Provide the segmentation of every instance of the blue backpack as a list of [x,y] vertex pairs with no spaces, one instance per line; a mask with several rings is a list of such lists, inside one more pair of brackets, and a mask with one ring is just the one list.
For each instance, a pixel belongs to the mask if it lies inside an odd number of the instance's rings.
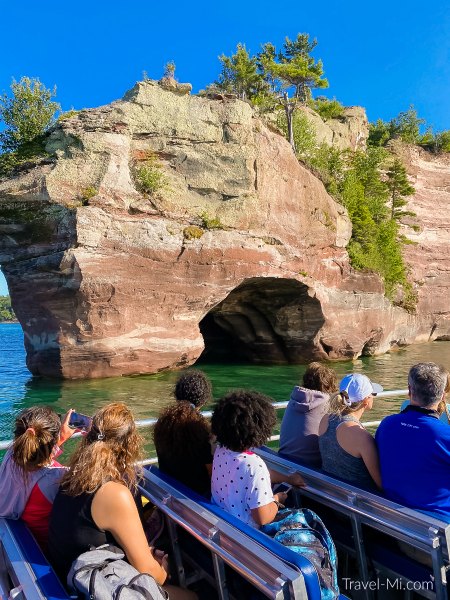
[[322,600],[334,600],[339,597],[339,591],[337,575],[337,559],[336,550],[331,536],[323,523],[316,513],[308,509],[283,509],[278,512],[274,520],[261,528],[262,531],[285,546],[309,559],[316,569],[319,579]]

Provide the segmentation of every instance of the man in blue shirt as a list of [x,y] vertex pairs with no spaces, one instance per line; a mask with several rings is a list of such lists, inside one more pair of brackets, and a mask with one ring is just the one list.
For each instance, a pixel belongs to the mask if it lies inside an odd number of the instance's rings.
[[439,402],[443,399],[448,375],[444,368],[433,363],[419,363],[411,368],[408,378],[410,405],[399,414],[386,417],[382,420],[375,437],[379,455],[383,490],[388,498],[403,505],[423,511],[436,513],[450,522],[450,427],[439,420],[439,415],[436,411]]

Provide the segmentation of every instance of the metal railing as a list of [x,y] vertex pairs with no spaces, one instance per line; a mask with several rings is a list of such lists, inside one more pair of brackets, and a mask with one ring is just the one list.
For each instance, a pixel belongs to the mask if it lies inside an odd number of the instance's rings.
[[[398,389],[396,390],[391,390],[380,392],[377,396],[377,398],[381,398],[404,397],[408,395],[408,389]],[[150,418],[136,421],[137,427],[141,428],[154,426],[158,418]],[[276,410],[284,409],[288,406],[288,401],[283,401],[281,402],[274,402],[273,405]],[[13,440],[8,440],[4,441],[0,441],[0,451],[8,448],[11,444]],[[368,427],[379,426],[380,420],[364,422],[361,424]],[[211,418],[212,414],[212,411],[202,411],[202,415],[206,418]],[[143,461],[143,464],[153,464],[157,462],[157,458]],[[275,441],[279,440],[279,435],[274,435],[270,437],[270,441]],[[80,437],[82,433],[75,433],[73,438]]]

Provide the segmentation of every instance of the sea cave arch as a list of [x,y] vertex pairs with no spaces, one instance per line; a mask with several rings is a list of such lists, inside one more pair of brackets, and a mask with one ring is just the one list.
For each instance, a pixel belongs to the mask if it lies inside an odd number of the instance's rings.
[[208,312],[199,324],[204,340],[205,348],[198,362],[242,362],[276,364],[296,364],[322,355],[314,340],[325,321],[320,302],[306,285],[294,279],[280,278],[252,278],[246,280],[230,292],[227,297]]

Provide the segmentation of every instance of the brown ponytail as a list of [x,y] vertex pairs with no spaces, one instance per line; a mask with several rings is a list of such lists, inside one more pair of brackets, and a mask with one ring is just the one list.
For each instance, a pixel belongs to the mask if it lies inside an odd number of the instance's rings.
[[48,463],[59,436],[61,425],[58,415],[49,407],[31,407],[21,412],[17,417],[15,423],[14,439],[12,451],[14,463],[25,473],[36,470]]

